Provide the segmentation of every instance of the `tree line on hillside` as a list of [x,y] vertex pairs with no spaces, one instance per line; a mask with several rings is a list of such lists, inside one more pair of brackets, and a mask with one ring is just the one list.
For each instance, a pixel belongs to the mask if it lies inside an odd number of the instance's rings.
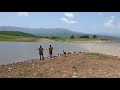
[[[76,37],[73,35],[71,35],[70,38],[90,38],[90,36],[86,35],[81,35],[83,36]],[[56,39],[60,38],[62,37],[52,36],[50,37],[46,37],[44,38]],[[97,38],[97,35],[93,35],[92,38]]]
[[[87,35],[81,35],[83,36],[79,36],[79,38],[91,38]],[[70,38],[75,38],[75,36],[73,35],[71,35]],[[95,35],[93,35],[92,38],[97,38],[97,36]]]
[[[19,36],[32,37],[46,38],[55,39],[61,38],[62,37],[54,36],[49,37],[47,36],[37,36],[33,34],[23,32],[17,31],[0,31],[0,34],[6,35]],[[90,36],[88,35],[84,35],[78,36],[76,37],[75,35],[71,35],[70,38],[90,38]],[[97,38],[97,36],[95,35],[93,35],[92,38]]]

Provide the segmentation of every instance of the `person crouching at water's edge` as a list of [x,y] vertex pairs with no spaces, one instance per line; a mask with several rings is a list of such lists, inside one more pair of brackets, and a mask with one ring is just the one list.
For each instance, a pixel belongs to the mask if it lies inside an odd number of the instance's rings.
[[49,51],[50,58],[52,58],[52,52],[53,48],[50,44]]
[[40,44],[40,48],[38,48],[40,57],[40,61],[41,59],[41,55],[44,60],[43,52],[43,49],[41,45]]

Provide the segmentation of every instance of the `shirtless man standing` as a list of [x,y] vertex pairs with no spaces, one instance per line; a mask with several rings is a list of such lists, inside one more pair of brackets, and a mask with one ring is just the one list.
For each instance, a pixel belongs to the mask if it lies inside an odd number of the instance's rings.
[[43,49],[41,45],[40,44],[40,48],[38,48],[39,53],[40,57],[40,61],[41,59],[41,55],[44,60],[43,52]]
[[52,58],[52,52],[53,48],[50,44],[49,51],[50,58]]

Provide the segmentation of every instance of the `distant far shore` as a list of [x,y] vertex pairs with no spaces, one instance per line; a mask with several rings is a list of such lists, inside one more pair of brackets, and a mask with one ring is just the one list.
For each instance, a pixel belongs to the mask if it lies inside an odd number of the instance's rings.
[[[87,36],[89,37],[85,36],[87,37],[83,36],[85,37],[57,37],[53,36],[49,37],[40,37],[36,36],[29,34],[31,35],[27,34],[23,35],[23,33],[21,32],[18,33],[21,35],[21,34],[24,36],[22,36],[16,35],[16,32],[9,32],[10,35],[2,34],[0,34],[0,42],[6,42],[4,41],[8,42],[6,41],[11,42],[56,42],[54,41],[63,42],[77,42],[75,41],[79,42],[83,41],[81,42],[85,41],[83,42],[90,42],[88,41],[93,42],[112,42],[112,40],[104,38],[105,39],[99,38],[95,37],[97,38],[95,38]],[[9,33],[7,32],[6,32],[7,34]]]
[[115,41],[115,39],[119,40],[119,38],[105,36],[91,35],[80,35],[82,34],[75,36],[77,35],[67,35],[65,34],[64,36],[64,34],[60,36],[59,33],[57,36],[56,34],[54,35],[55,34],[48,36],[50,35],[45,35],[45,36],[41,34],[41,35],[38,36],[30,33],[28,33],[17,31],[0,31],[0,43],[1,41],[6,42],[4,41],[12,42],[54,42],[52,41],[56,42],[54,41],[65,42],[75,42],[73,41],[77,42],[75,41],[80,42],[78,41],[82,42],[80,41],[85,42],[90,42],[88,41],[93,42],[112,42],[113,38]]
[[94,41],[91,40],[89,41],[72,41],[75,42],[114,42],[111,40],[92,40]]
[[108,40],[94,39],[79,39],[77,38],[78,39],[74,38],[76,39],[64,38],[63,38],[58,39],[60,38],[56,39],[40,38],[37,38],[33,37],[35,38],[31,37],[23,37],[25,38],[21,37],[20,38],[12,39],[8,40],[10,39],[4,40],[5,39],[1,40],[0,41],[1,42],[115,42],[112,40]]
[[[111,40],[87,40],[89,41],[85,40],[67,40],[61,41],[57,40],[57,42],[114,42]],[[47,39],[43,38],[44,39],[39,39],[35,42],[56,42],[56,40]]]

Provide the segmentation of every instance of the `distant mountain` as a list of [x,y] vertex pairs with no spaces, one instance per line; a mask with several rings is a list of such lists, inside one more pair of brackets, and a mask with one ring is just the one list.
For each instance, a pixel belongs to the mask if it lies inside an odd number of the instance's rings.
[[[33,34],[37,36],[42,36],[49,37],[53,36],[62,37],[71,37],[69,36],[74,35],[76,37],[78,37],[82,35],[89,35],[91,37],[95,34],[90,34],[77,32],[73,31],[63,28],[26,28],[22,27],[10,26],[1,26],[0,29],[0,31],[20,31],[21,32]],[[98,37],[99,38],[105,39],[103,38],[111,39],[115,39],[119,40],[120,38],[120,37],[116,37],[112,35],[108,35],[107,33],[105,34],[106,33],[102,34],[96,34]]]
[[73,31],[63,28],[25,28],[21,27],[9,26],[1,26],[0,29],[0,31],[19,31],[33,34],[39,36],[46,36],[51,37],[52,36],[65,37],[70,37],[72,35],[79,36],[80,35],[84,35],[84,33],[77,32]]
[[34,32],[34,29],[21,27],[11,26],[1,26],[0,29],[0,31],[19,31],[23,32],[32,33]]

